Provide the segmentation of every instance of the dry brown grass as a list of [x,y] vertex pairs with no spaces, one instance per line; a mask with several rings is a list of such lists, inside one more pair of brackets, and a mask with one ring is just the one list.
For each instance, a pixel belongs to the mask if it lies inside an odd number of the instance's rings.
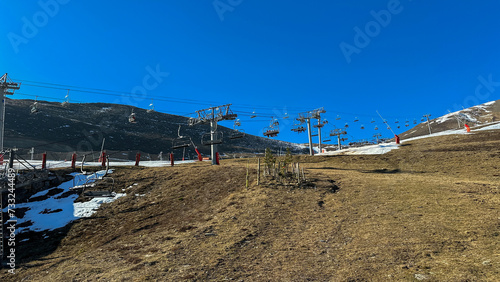
[[[416,276],[431,281],[497,281],[500,276],[500,245],[499,181],[500,133],[484,132],[474,135],[441,137],[404,143],[400,149],[380,156],[299,157],[314,187],[303,189],[274,185],[255,186],[255,164],[251,170],[251,188],[245,189],[246,160],[224,161],[218,168],[205,163],[168,168],[120,168],[114,174],[119,189],[138,183],[124,198],[105,206],[93,218],[76,221],[57,241],[57,249],[43,252],[41,257],[30,256],[25,259],[18,274],[12,276],[3,271],[0,275],[2,281],[93,281],[141,281],[146,280],[169,281],[231,280],[256,281],[353,281],[416,280]],[[22,250],[37,255],[37,247]]]

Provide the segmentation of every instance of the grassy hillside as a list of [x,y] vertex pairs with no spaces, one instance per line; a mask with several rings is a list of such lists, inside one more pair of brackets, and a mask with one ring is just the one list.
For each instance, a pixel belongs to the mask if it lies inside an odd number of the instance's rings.
[[[18,250],[23,260],[18,273],[10,276],[4,269],[0,275],[1,281],[182,281],[225,280],[248,281],[408,281],[416,280],[437,281],[497,281],[500,276],[500,164],[500,131],[422,139],[405,143],[398,149],[384,155],[365,156],[295,157],[305,169],[311,185],[300,187],[280,185],[273,181],[256,186],[256,159],[227,161],[218,166],[201,163],[165,168],[118,168],[113,176],[117,182],[117,192],[137,182],[138,186],[127,190],[127,196],[102,207],[93,218],[82,219],[65,228],[44,234],[21,245]],[[250,189],[245,188],[246,165],[250,163]]]

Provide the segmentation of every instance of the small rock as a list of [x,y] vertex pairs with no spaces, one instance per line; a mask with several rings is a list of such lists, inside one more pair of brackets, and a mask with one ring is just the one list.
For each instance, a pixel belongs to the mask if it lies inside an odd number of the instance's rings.
[[489,260],[485,260],[487,261],[483,261],[482,264],[485,265],[490,265],[491,263],[491,261]]
[[214,233],[205,233],[205,236],[216,236],[216,234]]

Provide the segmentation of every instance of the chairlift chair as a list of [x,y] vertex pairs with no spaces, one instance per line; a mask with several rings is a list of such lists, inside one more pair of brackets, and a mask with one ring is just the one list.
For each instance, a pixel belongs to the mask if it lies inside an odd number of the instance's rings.
[[264,129],[263,135],[267,137],[276,137],[279,133],[279,121],[273,117],[271,120],[270,125]]
[[236,130],[230,134],[229,139],[234,140],[232,139],[237,139],[245,137],[245,132],[242,130]]
[[371,123],[375,123],[375,121],[372,117]]
[[399,122],[398,118],[397,120],[396,118],[395,123],[398,124]]
[[276,137],[279,133],[279,129],[273,128],[275,127],[266,127],[264,131],[263,135],[267,137]]
[[214,135],[213,141],[211,137],[212,133],[209,132],[202,135],[202,137],[201,141],[202,145],[208,145],[206,146],[213,145],[222,144],[223,142],[223,133],[218,131],[215,131],[213,135]]
[[[69,103],[69,95],[70,94],[66,94],[65,99],[65,101],[60,104],[63,106],[67,106]],[[69,93],[69,89],[68,92]]]
[[230,134],[229,139],[234,140],[232,139],[237,139],[242,138],[246,135],[245,134],[243,130],[239,130],[235,127],[237,127],[241,126],[241,123],[238,118],[237,120],[234,121],[233,129],[234,131]]
[[255,110],[254,110],[251,115],[250,118],[254,118],[257,117],[256,112],[255,114]]
[[374,130],[378,130],[378,126],[375,126]]
[[38,105],[36,101],[32,104],[30,111],[31,114],[35,114],[35,113],[39,112],[37,105]]
[[129,123],[136,123],[136,116],[134,112],[133,111],[132,109],[132,113],[130,115],[128,119]]
[[306,131],[306,128],[300,124],[294,124],[292,127],[291,131],[293,131],[299,133]]
[[152,100],[149,106],[149,110],[148,108],[147,113],[148,113],[154,112],[154,105]]
[[349,127],[348,123],[345,123],[345,128],[348,128]]
[[361,128],[362,130],[365,129],[364,125],[361,125]]
[[356,117],[355,116],[354,122],[358,122],[360,120]]
[[192,143],[192,139],[188,136],[181,136],[180,133],[181,125],[179,125],[178,130],[178,137],[172,140],[172,147],[173,151],[175,149],[185,148],[191,146],[193,142]]
[[284,116],[283,115],[283,119],[288,119],[289,117],[288,113],[286,112]]
[[417,124],[417,120],[415,119],[414,118],[413,124]]

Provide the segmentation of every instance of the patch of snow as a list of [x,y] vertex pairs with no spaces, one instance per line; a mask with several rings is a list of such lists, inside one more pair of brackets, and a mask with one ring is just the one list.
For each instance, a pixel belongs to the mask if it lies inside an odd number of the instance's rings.
[[500,129],[500,122],[495,124],[493,124],[476,130],[496,130]]
[[117,193],[112,197],[94,198],[91,200],[86,202],[76,203],[73,204],[74,209],[73,216],[77,218],[85,217],[89,217],[97,211],[101,204],[106,203],[110,203],[121,197],[126,196],[126,194],[122,193]]
[[361,147],[353,148],[349,148],[335,151],[318,154],[319,155],[340,155],[338,154],[347,155],[373,155],[384,154],[392,150],[400,148],[398,147],[400,146],[394,143],[389,143],[387,144],[383,144],[369,145]]
[[420,139],[433,137],[440,136],[458,134],[467,134],[466,130],[465,129],[461,129],[459,130],[448,130],[428,135],[424,135],[407,139],[403,140],[401,140],[401,143]]
[[[36,231],[51,230],[65,226],[71,222],[81,217],[81,214],[87,214],[82,212],[76,212],[74,200],[79,197],[74,194],[67,196],[69,197],[59,198],[61,194],[60,192],[59,194],[48,197],[47,200],[16,204],[16,209],[23,208],[28,208],[23,218],[17,218],[17,225],[27,222],[32,222],[32,226],[23,227],[16,230],[16,233],[20,233],[28,231]],[[84,175],[77,173],[70,174],[76,179],[61,183],[57,188],[63,189],[63,193],[68,192],[76,183],[95,180],[95,178],[100,178],[104,175],[105,171],[98,171],[97,173],[90,175]],[[115,197],[106,199],[104,200],[107,202],[114,200],[125,195],[126,194],[117,194]],[[33,197],[43,195],[47,193],[47,191],[42,191],[32,196]],[[94,210],[98,207],[96,202],[92,202]],[[2,211],[7,212],[8,206]]]

